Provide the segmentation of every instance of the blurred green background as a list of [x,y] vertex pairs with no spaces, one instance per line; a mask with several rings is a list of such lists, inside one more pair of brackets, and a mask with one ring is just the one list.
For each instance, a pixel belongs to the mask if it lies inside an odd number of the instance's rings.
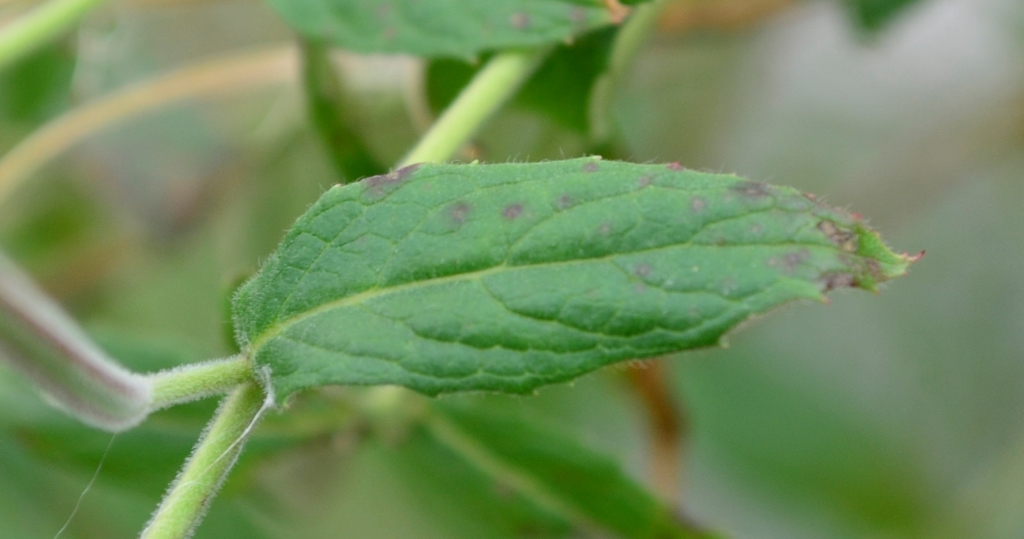
[[[829,305],[794,304],[732,335],[730,348],[686,353],[663,361],[671,395],[690,422],[678,494],[690,516],[739,539],[865,538],[1008,539],[1024,537],[1024,81],[1024,3],[1019,0],[920,0],[916,2],[741,0],[680,0],[670,7],[615,94],[612,110],[617,136],[600,151],[612,159],[666,161],[798,187],[867,216],[896,249],[928,255],[878,296],[860,292],[838,293]],[[125,363],[146,370],[233,353],[226,299],[234,285],[257,268],[303,209],[340,178],[308,115],[292,33],[266,5],[251,0],[116,0],[92,12],[77,30],[0,74],[0,152],[6,153],[35,131],[38,166],[0,210],[0,247],[13,256]],[[574,532],[531,516],[516,500],[484,483],[426,436],[392,434],[387,422],[350,408],[345,390],[331,388],[301,397],[290,411],[264,423],[196,538],[389,538],[568,537]],[[0,538],[51,538],[65,522],[111,438],[54,412],[16,374],[0,369]],[[380,167],[398,161],[474,67],[391,56],[356,56],[337,51],[332,57],[341,75],[345,122]],[[95,486],[63,538],[135,537],[216,405],[207,401],[158,414],[138,429],[117,436]],[[587,446],[614,457],[639,481],[656,485],[649,472],[656,433],[625,367],[615,367],[528,397],[448,397],[533,418],[578,436]],[[571,112],[576,90],[555,84],[557,95],[530,89],[492,120],[463,157],[495,162],[555,159],[595,152]],[[1,0],[0,26],[32,6],[30,1]],[[75,112],[107,102],[106,117],[89,120]],[[876,11],[892,3],[908,4],[886,19]],[[153,97],[152,107],[134,110],[130,99]],[[81,136],[64,145],[59,137],[83,125]]]

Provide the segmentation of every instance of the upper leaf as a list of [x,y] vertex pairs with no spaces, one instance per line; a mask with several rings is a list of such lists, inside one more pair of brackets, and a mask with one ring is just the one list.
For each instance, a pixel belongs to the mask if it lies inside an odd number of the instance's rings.
[[417,0],[269,0],[269,4],[292,26],[306,38],[328,43],[357,52],[405,53],[423,56],[471,58],[482,51],[518,47],[532,47],[565,41],[582,32],[611,23],[612,16],[601,0],[436,0],[429,2]]
[[301,388],[330,384],[399,384],[427,394],[466,390],[526,392],[544,384],[567,380],[612,362],[646,357],[715,344],[725,332],[753,315],[798,298],[822,299],[827,290],[851,285],[874,290],[877,283],[904,273],[911,258],[889,252],[878,237],[850,214],[823,205],[793,189],[752,182],[738,177],[685,170],[677,165],[642,165],[591,158],[532,164],[414,166],[331,189],[300,219],[260,272],[240,289],[233,304],[240,344],[257,365],[269,367],[278,400]]

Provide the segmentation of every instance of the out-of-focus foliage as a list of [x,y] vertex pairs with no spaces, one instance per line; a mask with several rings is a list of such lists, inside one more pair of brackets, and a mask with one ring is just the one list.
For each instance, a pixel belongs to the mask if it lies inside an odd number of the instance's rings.
[[867,30],[876,31],[882,28],[891,20],[919,0],[847,0],[854,17],[859,24]]
[[[1015,0],[919,0],[864,41],[844,1],[682,0],[675,2],[621,84],[612,107],[618,133],[610,152],[633,161],[678,161],[694,169],[730,172],[825,194],[826,202],[863,212],[897,249],[927,249],[927,256],[882,295],[840,294],[830,304],[793,307],[732,337],[730,348],[684,354],[666,361],[674,398],[687,405],[692,423],[683,494],[687,515],[741,539],[963,538],[1012,539],[1024,534],[1024,282],[1020,277],[1024,231],[1024,7]],[[223,297],[273,250],[290,224],[337,179],[329,155],[310,125],[297,68],[288,83],[256,83],[248,90],[174,105],[99,132],[56,159],[0,210],[0,243],[128,364],[144,368],[230,354]],[[391,424],[358,407],[359,391],[331,389],[303,394],[283,417],[269,417],[196,536],[202,538],[375,538],[566,537],[572,530],[480,472],[415,425]],[[45,119],[115,89],[213,56],[290,42],[292,34],[270,9],[257,2],[120,3],[93,13],[74,37],[47,54],[74,52],[74,64],[54,60],[29,101],[52,103],[35,109],[1,98],[0,140],[7,149]],[[51,537],[65,521],[110,440],[53,412],[13,374],[2,370],[0,381],[0,537]],[[209,415],[213,402],[159,413],[136,431],[118,435],[104,468],[64,537],[135,537]],[[652,428],[623,366],[527,397],[485,395],[458,398],[458,404],[498,410],[547,424],[617,462],[636,481],[649,483]],[[349,122],[376,162],[397,161],[433,114],[420,85],[424,64],[405,58],[336,54]],[[498,114],[471,147],[470,157],[499,162],[579,156],[590,148],[585,135],[520,102]],[[693,21],[719,2],[758,16],[722,15]],[[458,83],[432,68],[431,81],[457,88]]]
[[75,48],[66,40],[60,40],[49,45],[9,67],[0,74],[0,115],[5,121],[25,124],[32,126],[54,115],[69,104],[69,91],[75,63]]
[[599,0],[512,0],[496,3],[485,0],[443,0],[426,3],[416,0],[267,0],[298,31],[308,39],[364,53],[405,53],[428,57],[448,57],[471,58],[482,52],[510,48],[548,45],[571,39],[578,34],[609,24],[614,19],[608,7]]

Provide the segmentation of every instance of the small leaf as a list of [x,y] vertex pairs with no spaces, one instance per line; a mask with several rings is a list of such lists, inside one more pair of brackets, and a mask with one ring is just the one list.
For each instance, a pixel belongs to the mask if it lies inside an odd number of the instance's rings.
[[748,181],[735,176],[686,171],[677,165],[645,165],[587,159],[531,164],[413,166],[330,190],[299,220],[264,267],[235,297],[234,310],[240,345],[257,365],[269,367],[278,400],[300,389],[328,384],[367,385],[398,384],[426,394],[473,390],[526,393],[541,385],[568,380],[607,364],[717,344],[724,333],[752,316],[798,298],[820,299],[832,288],[856,286],[874,291],[878,283],[903,274],[912,258],[892,253],[855,216],[825,206],[792,189]]
[[565,519],[579,529],[592,532],[588,536],[611,532],[626,539],[709,539],[717,536],[698,529],[681,518],[626,475],[612,459],[591,451],[563,433],[524,420],[513,415],[482,411],[478,408],[454,405],[437,401],[426,418],[427,428],[434,438],[460,455],[468,462],[541,507]]
[[405,53],[430,57],[455,57],[470,59],[484,51],[518,47],[533,47],[566,41],[583,32],[612,23],[610,12],[602,0],[507,0],[499,2],[488,0],[442,0],[427,2],[416,0],[268,0],[269,4],[304,37],[359,52]]

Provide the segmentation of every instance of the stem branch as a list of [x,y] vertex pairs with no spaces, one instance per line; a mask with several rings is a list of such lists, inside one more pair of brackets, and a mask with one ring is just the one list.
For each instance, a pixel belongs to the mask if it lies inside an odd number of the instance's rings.
[[144,539],[183,539],[190,536],[242,451],[245,440],[253,429],[266,405],[262,388],[255,382],[249,382],[233,391],[224,401],[197,445],[195,450],[140,537]]
[[0,30],[0,70],[1,70],[32,52],[69,28],[95,6],[105,0],[52,0],[38,7]]
[[496,55],[480,70],[413,149],[401,162],[398,167],[424,162],[440,162],[450,159],[467,140],[472,137],[487,119],[510,98],[529,77],[548,53],[550,49],[546,47],[538,50],[502,52]]
[[149,376],[153,390],[152,411],[214,395],[225,393],[244,383],[254,381],[252,364],[243,354],[228,358],[183,366],[158,373]]

